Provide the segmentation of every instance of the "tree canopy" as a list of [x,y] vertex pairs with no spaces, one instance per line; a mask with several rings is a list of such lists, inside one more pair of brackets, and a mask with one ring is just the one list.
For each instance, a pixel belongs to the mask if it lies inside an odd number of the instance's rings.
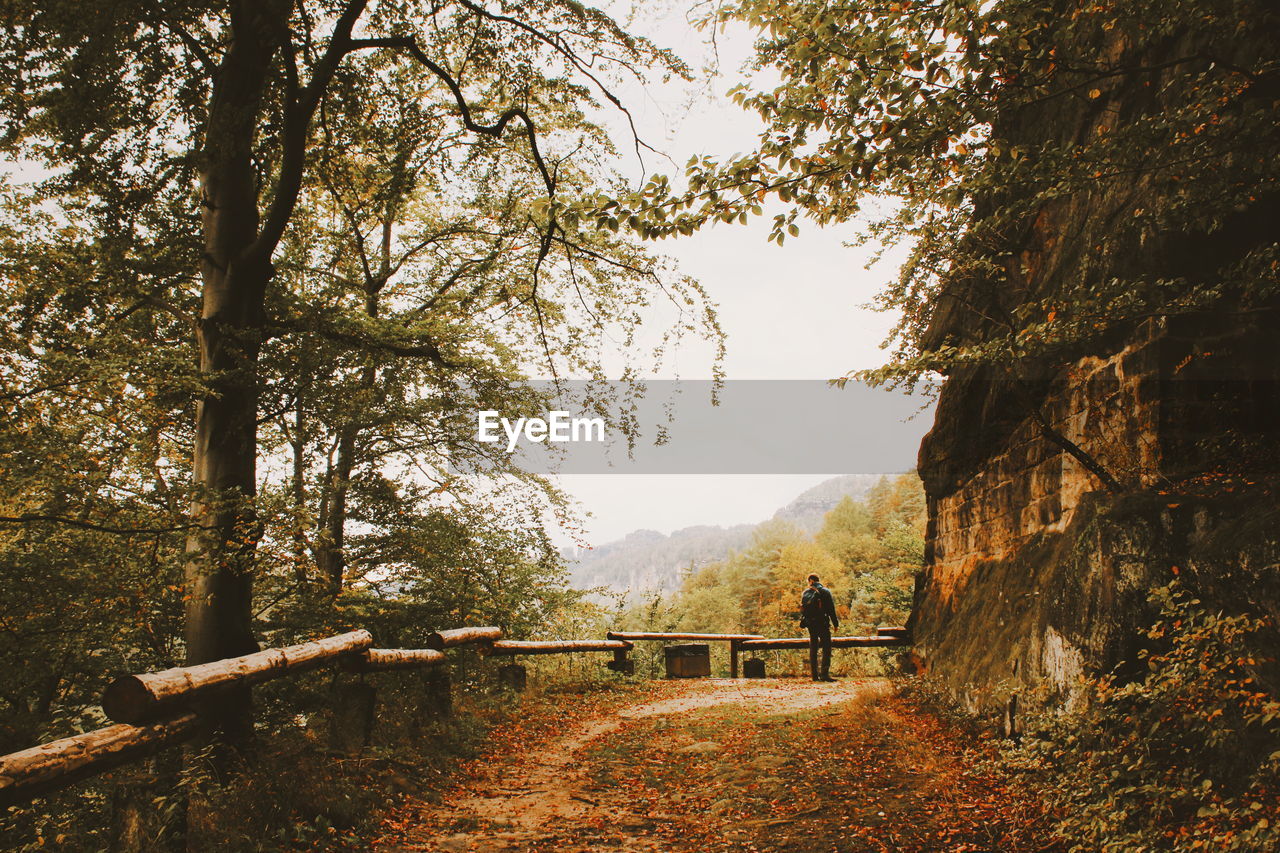
[[875,382],[906,382],[972,365],[996,365],[1023,377],[1037,363],[1058,364],[1105,345],[1149,317],[1212,310],[1250,313],[1275,302],[1279,253],[1275,231],[1278,147],[1274,110],[1278,72],[1272,35],[1277,23],[1274,4],[1236,0],[1128,0],[1111,4],[1034,0],[904,0],[842,5],[819,0],[749,0],[717,6],[704,25],[745,24],[758,33],[755,67],[778,84],[738,89],[734,97],[766,122],[756,150],[735,157],[695,156],[681,177],[655,176],[641,192],[597,201],[597,222],[608,228],[622,223],[651,238],[687,234],[708,223],[744,220],[773,198],[787,205],[774,219],[772,240],[796,234],[801,216],[821,224],[861,219],[865,239],[910,245],[909,260],[876,300],[881,307],[901,312],[888,365],[859,374]]

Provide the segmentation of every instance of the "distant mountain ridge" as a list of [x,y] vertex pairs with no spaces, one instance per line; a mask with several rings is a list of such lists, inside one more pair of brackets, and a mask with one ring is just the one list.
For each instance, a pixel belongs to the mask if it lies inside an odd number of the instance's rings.
[[[717,561],[747,547],[758,524],[740,524],[729,527],[699,525],[677,530],[668,536],[653,530],[637,530],[618,540],[590,549],[567,554],[571,586],[580,589],[604,587],[617,592],[671,590],[678,588],[685,570]],[[810,534],[819,530],[824,516],[847,495],[861,501],[883,477],[893,475],[876,473],[838,476],[810,488],[773,514],[773,518],[790,522]]]
[[865,499],[871,489],[885,477],[893,477],[901,471],[891,474],[854,474],[835,477],[818,484],[802,493],[785,506],[775,512],[773,518],[792,522],[807,532],[816,532],[821,526],[826,513],[832,509],[847,495],[857,502]]

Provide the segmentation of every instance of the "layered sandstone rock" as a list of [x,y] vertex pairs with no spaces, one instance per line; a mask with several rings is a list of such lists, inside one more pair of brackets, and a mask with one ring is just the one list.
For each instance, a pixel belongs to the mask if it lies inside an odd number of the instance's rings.
[[[1223,454],[1222,439],[1231,435],[1241,448],[1280,444],[1280,372],[1274,352],[1258,344],[1270,335],[1266,318],[1233,322],[1230,334],[1207,334],[1214,322],[1184,320],[1147,323],[1128,345],[1108,357],[1084,357],[1036,388],[1036,400],[1052,426],[1091,454],[1124,484],[1122,493],[1113,494],[1026,415],[1024,399],[978,374],[953,378],[940,399],[937,424],[922,445],[919,464],[930,506],[925,568],[918,587],[912,624],[918,660],[974,712],[1003,707],[1012,695],[1069,707],[1079,699],[1082,676],[1112,669],[1130,659],[1150,618],[1146,594],[1178,571],[1196,573],[1203,588],[1221,587],[1222,601],[1250,602],[1276,612],[1278,579],[1252,573],[1257,589],[1242,594],[1225,575],[1233,565],[1275,566],[1280,549],[1280,513],[1268,481],[1277,473]],[[1207,475],[1226,477],[1230,487],[1187,488]]]

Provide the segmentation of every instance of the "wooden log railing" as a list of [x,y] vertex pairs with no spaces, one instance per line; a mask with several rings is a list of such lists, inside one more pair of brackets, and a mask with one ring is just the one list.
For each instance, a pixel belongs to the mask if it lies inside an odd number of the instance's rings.
[[[730,678],[739,678],[740,655],[743,650],[808,648],[809,642],[807,637],[769,639],[757,634],[711,634],[668,632],[629,632],[609,631],[606,636],[611,639],[632,641],[647,640],[718,641],[728,641],[730,645]],[[905,628],[897,627],[877,628],[877,636],[843,637],[833,638],[832,644],[834,648],[870,648],[909,645],[909,637]]]
[[363,654],[351,656],[342,661],[342,666],[350,671],[363,673],[371,672],[429,668],[444,664],[448,659],[443,652],[432,649],[368,649]]
[[[350,671],[361,673],[442,667],[447,661],[444,649],[473,644],[486,656],[612,652],[609,668],[628,673],[633,671],[627,654],[639,640],[724,641],[730,642],[732,677],[738,676],[738,655],[741,650],[806,648],[808,637],[771,639],[754,634],[710,634],[671,632],[608,632],[606,640],[559,640],[525,641],[503,640],[500,627],[469,627],[432,632],[424,649],[373,649],[370,632],[360,630],[283,648],[273,648],[240,657],[114,679],[103,694],[102,708],[115,725],[0,756],[0,806],[17,804],[196,737],[204,730],[198,715],[187,708],[193,700],[235,685],[247,686],[335,663]],[[833,638],[834,647],[892,647],[911,644],[906,628],[881,628],[875,636]],[[447,686],[447,671],[432,677]]]
[[119,724],[50,742],[0,757],[0,806],[14,805],[151,754],[165,747],[193,738],[201,730],[196,714],[187,713],[171,719],[140,726]]
[[[357,630],[332,637],[193,666],[117,678],[108,685],[102,700],[104,713],[117,724],[0,756],[0,807],[17,804],[144,757],[197,736],[203,730],[198,716],[185,708],[192,700],[237,685],[252,685],[334,663],[357,672],[435,668],[447,661],[443,652],[432,649],[371,649],[372,637],[367,631]],[[452,632],[451,647],[501,636],[500,628],[476,628]]]
[[670,632],[625,632],[609,631],[606,635],[608,639],[629,641],[658,640],[703,641],[707,642],[764,639],[763,635],[753,634],[714,634]]
[[730,645],[730,677],[737,679],[739,672],[739,644],[746,640],[764,639],[762,635],[754,634],[717,634],[674,632],[624,632],[610,631],[605,635],[610,639],[629,641],[643,641],[650,640],[667,641],[671,640],[709,642],[727,641]]
[[[832,638],[832,648],[877,648],[898,647],[909,644],[904,640],[893,636],[845,636]],[[769,649],[791,649],[808,648],[810,641],[808,637],[797,637],[795,638],[777,638],[742,641],[738,643],[739,648],[746,650]]]
[[464,627],[433,632],[427,635],[426,647],[433,650],[442,651],[447,648],[468,644],[481,644],[488,643],[501,639],[503,631],[499,627]]

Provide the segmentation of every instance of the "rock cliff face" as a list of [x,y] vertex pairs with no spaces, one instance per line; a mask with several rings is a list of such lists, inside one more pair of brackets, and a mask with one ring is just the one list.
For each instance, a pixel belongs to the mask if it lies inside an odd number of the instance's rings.
[[[1077,699],[1082,674],[1110,670],[1130,658],[1147,618],[1146,593],[1178,571],[1196,573],[1203,588],[1228,586],[1231,565],[1275,565],[1280,549],[1280,513],[1265,481],[1275,470],[1234,469],[1218,441],[1229,435],[1252,446],[1280,438],[1280,372],[1256,345],[1267,329],[1253,322],[1238,326],[1231,341],[1216,335],[1212,346],[1223,355],[1202,360],[1193,371],[1224,375],[1247,363],[1254,374],[1250,381],[1177,375],[1188,349],[1204,345],[1205,323],[1177,335],[1167,322],[1147,324],[1129,345],[1108,357],[1078,360],[1046,386],[1041,407],[1051,425],[1120,477],[1127,489],[1114,495],[1027,417],[1017,418],[1020,402],[1005,386],[976,375],[953,380],[940,401],[936,426],[922,445],[919,464],[929,506],[925,569],[918,586],[912,626],[922,664],[974,712],[1002,705],[1012,693],[1070,707]],[[1256,572],[1244,597],[1278,615],[1274,572],[1270,583]],[[1200,490],[1177,488],[1209,473],[1221,480]],[[1222,589],[1221,601],[1240,600],[1242,589]]]
[[[1178,575],[1223,608],[1246,607],[1280,617],[1276,447],[1280,447],[1279,311],[1272,295],[1246,305],[1229,295],[1210,311],[1177,313],[1147,319],[1033,365],[965,367],[952,372],[939,398],[934,428],[922,443],[919,466],[929,505],[925,567],[917,582],[913,627],[917,662],[974,712],[1004,706],[1012,694],[1063,706],[1079,701],[1081,675],[1112,670],[1133,660],[1149,618],[1147,592]],[[1160,188],[1137,180],[1109,183],[1028,213],[1025,228],[991,254],[991,264],[1002,268],[998,286],[978,279],[952,281],[935,309],[926,346],[982,342],[995,321],[1091,280],[1186,277],[1217,281],[1243,257],[1280,241],[1280,197],[1263,187],[1211,229],[1173,233],[1133,230],[1131,242],[1102,254],[1091,252],[1136,209],[1178,204],[1179,183]],[[1115,133],[1117,118],[1153,110],[1150,95],[1169,81],[1158,74],[1132,93],[1118,88],[1099,96],[1000,115],[995,130],[1016,143],[1070,145]],[[1128,57],[1120,39],[1109,40],[1107,62],[1160,67],[1151,57]],[[1116,479],[1108,486],[1063,446],[1071,442]],[[1238,51],[1274,51],[1273,44],[1255,35],[1239,39]],[[1276,98],[1277,82],[1270,79],[1257,96]],[[1253,286],[1236,282],[1237,296]]]

